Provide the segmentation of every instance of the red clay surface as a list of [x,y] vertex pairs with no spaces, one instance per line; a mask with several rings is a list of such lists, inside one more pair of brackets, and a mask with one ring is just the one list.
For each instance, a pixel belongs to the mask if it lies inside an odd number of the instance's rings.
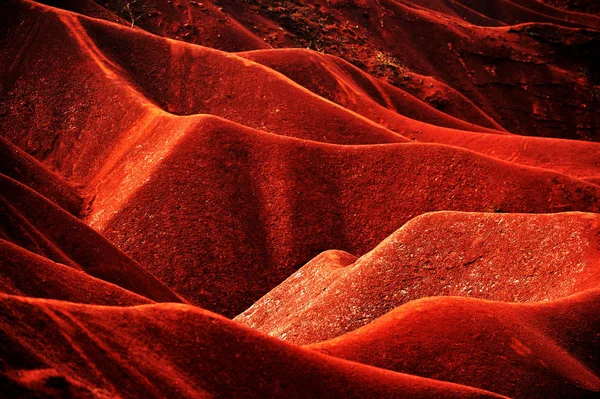
[[529,304],[502,303],[454,297],[421,299],[400,307],[362,328],[332,340],[309,346],[319,352],[387,369],[458,383],[465,383],[513,397],[591,397],[589,391],[599,391],[600,385],[598,376],[600,319],[598,312],[600,292],[596,289],[553,302]]
[[600,391],[598,286],[600,282],[600,53],[599,7],[582,0],[347,0],[145,1],[105,0],[9,0],[0,3],[0,375],[0,397],[191,397],[440,398],[503,397],[526,398],[595,397]]
[[357,259],[339,252],[326,252],[310,262],[235,319],[251,327],[296,344],[308,344],[336,337],[371,322],[378,317],[409,301],[430,296],[463,296],[507,302],[536,302],[553,300],[595,287],[600,283],[600,216],[596,214],[574,213],[544,215],[438,212],[423,215],[413,219],[371,251]]
[[147,298],[100,279],[95,278],[84,272],[60,263],[53,262],[47,258],[35,254],[4,240],[0,240],[0,252],[3,256],[0,260],[0,291],[7,294],[43,298],[59,299],[71,302],[84,303],[112,306],[132,306],[150,303],[154,302]]
[[[3,348],[4,368],[10,368],[11,373],[3,373],[3,379],[13,382],[11,388],[25,393],[38,384],[50,391],[55,384],[60,389],[70,388],[70,379],[87,387],[98,396],[112,397],[119,395],[130,397],[243,397],[253,398],[276,397],[305,398],[309,397],[356,398],[366,397],[415,398],[492,398],[500,396],[472,388],[388,371],[317,354],[311,351],[290,345],[243,327],[221,316],[188,305],[167,304],[137,307],[103,307],[10,296],[0,294],[0,324],[3,332],[0,342]],[[55,372],[59,375],[58,381],[39,383],[40,377]],[[46,354],[51,351],[54,355],[50,358]]]

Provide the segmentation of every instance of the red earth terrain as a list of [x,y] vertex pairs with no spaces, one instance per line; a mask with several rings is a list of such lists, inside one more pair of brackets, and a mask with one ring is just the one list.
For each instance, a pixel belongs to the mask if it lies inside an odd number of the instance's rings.
[[594,1],[562,0],[204,0],[6,0],[0,7],[0,397],[331,398],[591,398],[600,394],[600,69],[600,10]]
[[313,343],[336,337],[366,324],[409,301],[432,296],[464,296],[506,302],[539,302],[557,299],[596,287],[600,281],[600,214],[570,213],[535,215],[488,213],[434,212],[422,215],[411,220],[368,253],[358,258],[340,251],[327,251],[315,258],[237,317],[237,321],[285,340],[300,344]]
[[550,302],[529,304],[505,303],[454,297],[426,298],[409,303],[396,309],[366,326],[345,335],[307,347],[322,353],[391,370],[460,383],[467,383],[512,397],[592,397],[589,391],[597,392],[600,387],[598,368],[600,340],[597,333],[600,323],[598,312],[600,293],[596,289]]

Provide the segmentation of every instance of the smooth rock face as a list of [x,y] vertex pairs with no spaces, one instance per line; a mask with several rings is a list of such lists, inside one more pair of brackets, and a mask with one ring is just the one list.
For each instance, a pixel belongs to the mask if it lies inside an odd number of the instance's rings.
[[600,16],[594,2],[546,0],[447,1],[443,0],[254,0],[242,1],[8,0],[0,3],[0,374],[0,397],[103,397],[462,398],[499,397],[532,398],[595,397],[600,391],[600,151],[599,80]]

